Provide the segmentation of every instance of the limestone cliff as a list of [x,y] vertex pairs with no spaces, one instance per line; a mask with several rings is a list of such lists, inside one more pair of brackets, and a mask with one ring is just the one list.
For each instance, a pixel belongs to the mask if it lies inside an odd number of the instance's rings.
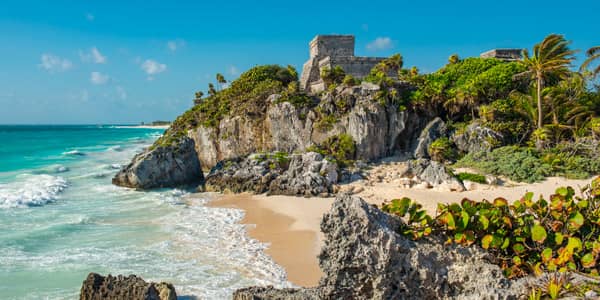
[[[284,93],[271,94],[250,104],[240,101],[239,107],[245,104],[245,110],[231,108],[229,113],[211,123],[199,121],[197,116],[187,112],[177,120],[153,148],[135,157],[133,162],[118,174],[113,181],[116,185],[144,188],[163,186],[171,186],[200,179],[200,175],[196,169],[199,163],[207,171],[220,161],[246,156],[253,153],[282,151],[287,153],[304,152],[308,147],[318,145],[330,138],[343,134],[351,137],[355,145],[355,152],[352,158],[370,161],[405,151],[410,152],[403,146],[412,144],[399,139],[416,139],[420,132],[420,126],[407,126],[407,124],[421,124],[425,122],[412,120],[424,118],[413,111],[399,109],[399,105],[381,95],[379,86],[367,82],[357,86],[341,86],[320,96],[303,96],[304,102],[299,104],[289,100]],[[184,153],[183,157],[175,155],[170,161],[157,160],[157,154],[176,151],[178,145],[185,145],[185,149],[174,153]],[[140,173],[145,165],[152,165],[162,170],[160,174],[152,174],[154,179],[144,180],[145,175]],[[174,176],[164,173],[168,170],[176,170],[181,175]],[[193,151],[189,150],[189,145],[193,145]],[[399,90],[409,88],[400,86]],[[189,172],[184,168],[192,168]]]
[[333,92],[324,94],[316,107],[311,108],[295,106],[289,102],[279,101],[279,95],[272,95],[268,100],[268,104],[264,118],[257,121],[253,116],[241,115],[228,117],[221,120],[216,128],[200,126],[187,132],[188,137],[194,140],[199,159],[204,168],[210,168],[219,161],[238,157],[261,151],[281,151],[286,152],[303,151],[309,146],[321,143],[329,137],[341,134],[349,134],[356,144],[356,158],[371,160],[391,155],[398,150],[398,138],[401,133],[415,130],[404,125],[409,117],[418,117],[414,113],[399,110],[397,106],[377,101],[375,97],[380,87],[369,84],[364,84],[356,87],[340,87]]

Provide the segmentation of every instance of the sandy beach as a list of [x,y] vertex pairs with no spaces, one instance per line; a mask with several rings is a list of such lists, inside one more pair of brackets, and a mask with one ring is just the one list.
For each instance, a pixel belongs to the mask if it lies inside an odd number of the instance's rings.
[[[317,256],[323,241],[323,236],[320,230],[320,221],[323,214],[327,212],[335,198],[313,198],[282,196],[274,196],[243,194],[223,194],[208,204],[212,206],[219,207],[233,207],[245,210],[246,214],[242,222],[249,225],[248,232],[250,236],[270,245],[266,251],[276,262],[285,268],[288,274],[288,280],[297,285],[309,287],[317,285],[322,273],[318,266]],[[573,186],[576,191],[588,184],[590,180],[573,180],[556,177],[551,177],[542,182],[530,184],[518,184],[510,186],[499,186],[477,185],[474,190],[459,192],[449,192],[430,189],[400,188],[397,184],[387,183],[378,183],[372,186],[367,186],[364,181],[358,181],[348,185],[364,188],[358,195],[370,203],[378,205],[387,200],[402,197],[408,197],[421,203],[428,212],[433,215],[438,203],[458,202],[466,197],[475,200],[487,199],[492,200],[497,197],[503,197],[511,201],[519,200],[526,192],[533,192],[537,198],[539,195],[550,196],[558,186]]]

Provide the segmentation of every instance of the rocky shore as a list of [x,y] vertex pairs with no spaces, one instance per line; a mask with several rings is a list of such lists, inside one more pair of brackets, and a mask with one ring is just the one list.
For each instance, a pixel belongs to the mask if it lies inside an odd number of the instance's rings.
[[[454,244],[447,244],[444,237],[435,235],[415,242],[396,232],[404,220],[395,216],[387,214],[356,196],[341,193],[336,198],[330,210],[325,214],[321,223],[321,229],[325,236],[325,242],[319,256],[319,264],[324,274],[317,287],[276,289],[272,287],[250,287],[237,290],[233,295],[234,300],[263,299],[487,299],[525,299],[532,286],[541,285],[549,274],[538,277],[530,276],[512,280],[506,278],[490,254],[475,244],[467,247]],[[175,293],[173,287],[167,284],[146,283],[140,278],[133,276],[104,277],[91,273],[82,286],[81,299],[104,299],[96,295],[110,295],[111,299],[170,299]],[[575,273],[568,274],[570,283],[579,284],[598,281]]]

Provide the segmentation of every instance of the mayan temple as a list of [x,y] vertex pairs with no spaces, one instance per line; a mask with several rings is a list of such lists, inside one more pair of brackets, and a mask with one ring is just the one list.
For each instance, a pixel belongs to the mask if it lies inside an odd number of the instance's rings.
[[324,90],[324,85],[320,77],[320,73],[323,68],[327,68],[331,69],[336,66],[340,66],[346,73],[351,75],[356,78],[360,78],[365,77],[376,64],[385,59],[384,57],[360,57],[354,56],[355,38],[353,35],[318,35],[309,43],[310,51],[310,59],[304,64],[300,82],[301,89],[311,92],[316,92]]

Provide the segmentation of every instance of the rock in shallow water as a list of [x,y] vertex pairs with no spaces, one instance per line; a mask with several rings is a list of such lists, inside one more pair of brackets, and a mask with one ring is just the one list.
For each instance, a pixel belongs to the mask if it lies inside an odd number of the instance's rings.
[[134,275],[126,276],[118,275],[117,277],[109,275],[105,277],[96,273],[90,273],[83,283],[80,293],[80,300],[177,300],[175,288],[171,284],[162,282],[158,283],[146,282],[141,278]]
[[133,158],[131,163],[118,172],[112,180],[113,184],[126,187],[138,188],[145,189],[167,187],[176,187],[181,185],[197,183],[202,183],[204,178],[199,161],[194,148],[194,142],[191,138],[184,137],[173,145],[149,148],[138,154]]

